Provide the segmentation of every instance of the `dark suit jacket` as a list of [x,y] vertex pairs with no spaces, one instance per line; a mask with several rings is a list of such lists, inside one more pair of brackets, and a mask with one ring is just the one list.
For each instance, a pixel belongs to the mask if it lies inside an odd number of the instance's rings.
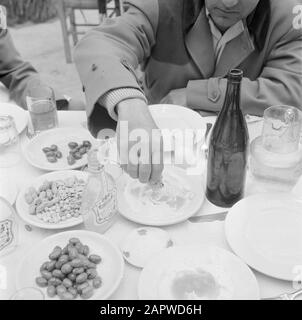
[[126,2],[129,8],[125,14],[115,19],[109,19],[101,26],[89,32],[79,43],[75,52],[75,61],[86,93],[88,117],[91,114],[99,97],[108,91],[123,87],[141,88],[133,72],[139,65],[143,65],[145,72],[145,82],[144,91],[150,103],[158,103],[171,89],[186,88],[187,102],[191,108],[215,112],[219,111],[223,103],[227,81],[225,77],[231,68],[241,68],[244,72],[242,87],[242,107],[245,113],[262,115],[265,108],[278,104],[286,104],[295,106],[301,109],[302,91],[302,31],[293,29],[293,7],[301,2],[301,0],[260,0],[257,8],[248,18],[246,31],[228,43],[223,50],[219,63],[215,65],[212,37],[206,14],[203,0],[130,0]]
[[[29,88],[42,83],[38,73],[30,63],[23,60],[15,47],[9,32],[6,30],[0,30],[0,80],[7,88],[9,90],[10,98],[16,102],[20,106],[25,109],[27,109],[26,102],[26,94]],[[55,91],[55,95],[58,109],[68,109],[68,102],[61,93]]]
[[37,72],[30,63],[23,61],[16,49],[14,45],[11,37],[8,30],[2,30],[0,34],[0,81],[8,88],[10,95],[11,99],[15,100],[17,104],[21,106],[26,110],[26,92],[30,86],[40,82],[40,78]]

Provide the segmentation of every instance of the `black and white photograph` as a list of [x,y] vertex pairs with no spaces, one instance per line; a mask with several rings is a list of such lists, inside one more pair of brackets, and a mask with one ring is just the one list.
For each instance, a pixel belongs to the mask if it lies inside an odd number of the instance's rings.
[[[0,292],[1,308],[18,309],[16,300],[44,300],[46,306],[49,300],[66,310],[92,299],[96,314],[113,319],[133,318],[139,316],[198,315],[209,300],[245,301],[302,300],[302,0],[0,0]],[[62,300],[74,300],[68,306]]]

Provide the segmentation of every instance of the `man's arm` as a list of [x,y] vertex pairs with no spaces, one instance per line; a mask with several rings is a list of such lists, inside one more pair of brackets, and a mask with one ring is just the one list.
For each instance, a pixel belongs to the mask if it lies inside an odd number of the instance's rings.
[[[89,32],[79,43],[76,48],[74,58],[81,80],[83,84],[87,102],[87,112],[89,116],[92,112],[96,103],[102,97],[101,101],[104,101],[104,95],[114,90],[123,88],[136,89],[129,91],[129,98],[138,98],[143,95],[134,71],[138,65],[147,59],[155,42],[155,38],[158,16],[158,7],[157,0],[133,0],[125,3],[129,6],[127,12],[121,16],[114,19],[108,19],[99,27]],[[112,108],[114,96],[109,96],[110,108]],[[124,100],[128,94],[124,90],[120,98]],[[111,115],[113,110],[108,110]],[[121,101],[115,100],[115,104]]]
[[[242,84],[242,93],[241,100],[244,113],[262,116],[265,109],[272,105],[278,105],[282,104],[291,105],[301,109],[302,93],[302,35],[296,30],[292,29],[284,36],[280,40],[275,46],[268,56],[267,61],[259,78],[254,81],[244,77]],[[189,81],[186,89],[187,105],[193,108],[208,111],[215,112],[219,111],[223,103],[227,83],[227,79],[214,78],[207,80],[197,80]]]
[[10,95],[11,99],[15,100],[17,104],[21,106],[26,110],[26,92],[29,86],[29,85],[40,82],[39,76],[37,72],[30,63],[23,61],[20,56],[14,45],[11,37],[8,30],[2,30],[0,37],[0,81],[8,88]]

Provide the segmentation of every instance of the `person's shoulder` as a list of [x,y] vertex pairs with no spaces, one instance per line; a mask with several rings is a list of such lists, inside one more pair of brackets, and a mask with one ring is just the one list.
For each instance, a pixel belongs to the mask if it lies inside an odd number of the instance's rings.
[[294,17],[294,9],[298,6],[302,6],[302,0],[267,0],[270,1],[271,13],[271,19],[276,21],[277,22],[285,22],[287,21],[291,23]]
[[302,6],[302,0],[267,0],[270,1],[271,11],[271,23],[274,30],[280,32],[280,35],[290,33],[294,36],[301,36],[299,30],[295,30],[293,26],[294,20],[295,19],[297,6]]

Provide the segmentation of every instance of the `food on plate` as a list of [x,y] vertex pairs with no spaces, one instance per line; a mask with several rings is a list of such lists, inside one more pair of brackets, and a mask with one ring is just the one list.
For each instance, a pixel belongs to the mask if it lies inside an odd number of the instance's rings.
[[193,268],[185,266],[175,266],[173,269],[167,270],[162,274],[158,283],[158,295],[159,299],[178,300],[228,300],[232,298],[234,289],[230,278],[224,269],[215,265],[204,265]]
[[62,180],[49,181],[45,180],[41,186],[37,189],[30,187],[24,195],[25,200],[29,206],[29,215],[36,215],[41,220],[48,223],[58,223],[74,217],[77,218],[80,216],[80,209],[82,198],[82,193],[86,183],[83,179],[78,179],[75,175]]
[[84,140],[81,145],[76,142],[69,142],[68,144],[69,150],[70,148],[69,155],[67,158],[68,163],[71,165],[75,163],[77,159],[78,160],[81,159],[83,155],[87,153],[90,149],[92,145],[90,141]]
[[[86,140],[84,140],[81,145],[76,142],[72,142],[74,141],[68,143],[69,150],[69,154],[66,158],[69,165],[72,165],[76,163],[76,161],[82,159],[83,155],[87,153],[91,148],[92,145],[90,141]],[[62,153],[57,145],[54,144],[50,146],[42,148],[42,150],[45,155],[48,162],[52,163],[56,163],[58,160],[63,158],[63,154]]]
[[40,275],[35,280],[37,285],[42,288],[47,288],[47,295],[52,298],[58,295],[61,300],[71,300],[76,298],[79,296],[84,299],[88,299],[93,296],[95,289],[99,289],[102,285],[102,280],[96,269],[97,265],[101,263],[102,259],[101,257],[95,254],[90,254],[90,250],[88,246],[81,243],[81,241],[77,238],[71,238],[64,248],[58,247],[57,245],[49,255],[49,261],[44,262],[40,268]]

